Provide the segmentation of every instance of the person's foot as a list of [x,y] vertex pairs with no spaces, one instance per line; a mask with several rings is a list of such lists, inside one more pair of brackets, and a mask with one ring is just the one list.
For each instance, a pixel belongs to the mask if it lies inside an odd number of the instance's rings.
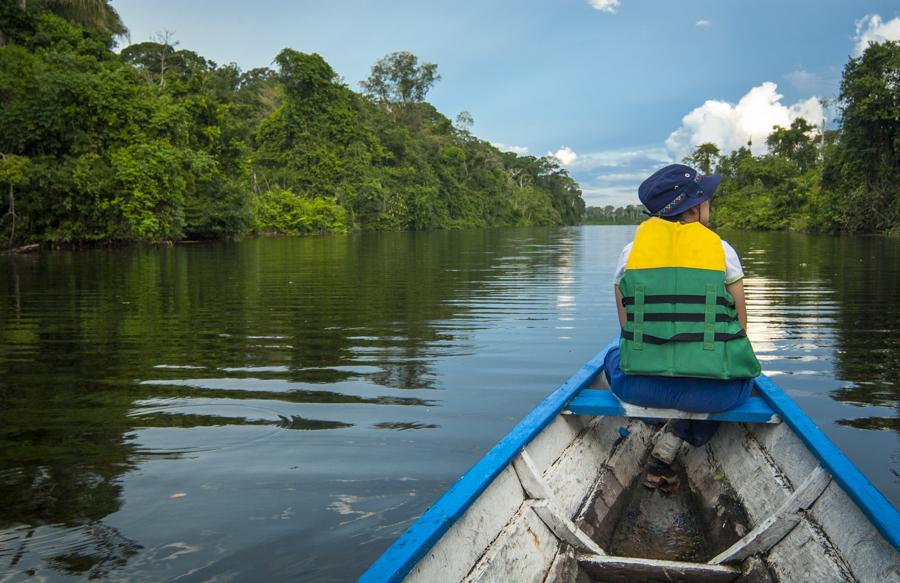
[[674,461],[684,442],[683,440],[667,430],[668,426],[660,432],[656,443],[651,453],[652,457],[668,465]]

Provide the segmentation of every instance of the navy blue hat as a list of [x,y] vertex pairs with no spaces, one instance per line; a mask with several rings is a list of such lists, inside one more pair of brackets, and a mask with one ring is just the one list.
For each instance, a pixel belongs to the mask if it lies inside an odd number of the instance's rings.
[[640,186],[638,190],[640,200],[648,210],[652,216],[664,217],[677,215],[711,198],[723,178],[718,175],[702,175],[696,170],[688,166],[680,164],[672,164],[657,171],[644,181]]

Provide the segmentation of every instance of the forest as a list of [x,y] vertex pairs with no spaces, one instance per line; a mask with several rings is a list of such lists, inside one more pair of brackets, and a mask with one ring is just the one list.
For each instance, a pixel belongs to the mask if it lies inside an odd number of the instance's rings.
[[724,179],[712,201],[711,221],[717,226],[745,229],[900,235],[900,42],[871,43],[861,56],[850,59],[844,69],[837,103],[839,114],[835,127],[818,128],[802,118],[795,119],[788,127],[775,126],[766,140],[768,153],[754,157],[749,145],[723,155],[713,143],[700,144],[684,162],[705,171],[723,175]]
[[[358,92],[351,89],[321,56],[285,49],[274,57],[274,68],[241,69],[233,63],[220,65],[178,45],[169,32],[115,51],[128,30],[107,0],[17,0],[0,3],[0,247],[37,243],[56,245],[224,238],[263,234],[302,234],[359,230],[415,230],[520,225],[633,224],[643,219],[638,206],[586,208],[579,185],[554,157],[521,156],[500,150],[472,134],[473,116],[462,111],[452,121],[425,100],[430,89],[441,79],[436,67],[407,52],[392,53],[377,61]],[[712,204],[714,226],[748,229],[900,234],[900,43],[875,43],[846,64],[836,100],[838,118],[822,129],[801,118],[771,131],[765,155],[753,155],[750,145],[726,153],[713,143],[699,144],[683,162],[725,178]]]
[[647,218],[642,205],[628,205],[624,207],[613,207],[611,204],[603,207],[586,207],[583,222],[584,224],[599,225],[608,225],[612,224],[625,225],[633,225],[638,224]]
[[464,111],[451,121],[425,100],[429,90],[440,78],[435,64],[421,62],[408,52],[391,53],[375,63],[360,92],[352,91],[321,56],[285,49],[274,57],[275,67],[243,71],[234,64],[220,65],[182,47],[168,34],[115,51],[127,28],[107,1],[20,0],[0,3],[0,247],[29,243],[66,244],[169,241],[231,237],[256,234],[300,234],[355,230],[410,230],[517,225],[578,224],[585,210],[579,186],[553,157],[520,156],[502,151],[471,134],[472,116]]
[[[871,43],[860,57],[851,58],[844,68],[839,96],[833,102],[840,114],[831,127],[819,128],[802,118],[793,119],[789,127],[774,126],[766,140],[767,152],[761,155],[753,155],[750,143],[731,152],[724,152],[714,143],[699,144],[682,162],[699,169],[706,174],[721,174],[724,180],[711,201],[711,222],[716,227],[756,230],[788,230],[808,232],[900,235],[900,42]],[[637,224],[646,218],[640,206],[629,205],[625,207],[586,207],[585,224]],[[636,192],[626,194],[638,198]]]

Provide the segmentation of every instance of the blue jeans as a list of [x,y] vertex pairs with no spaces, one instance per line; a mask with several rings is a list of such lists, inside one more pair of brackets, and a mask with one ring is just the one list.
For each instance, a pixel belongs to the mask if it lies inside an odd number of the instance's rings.
[[[753,379],[728,380],[624,374],[620,366],[620,349],[614,346],[608,353],[604,362],[604,371],[613,393],[623,401],[637,405],[656,408],[671,408],[689,412],[719,412],[738,406],[749,398],[753,385]],[[670,426],[673,433],[695,446],[703,445],[712,437],[718,426],[718,421],[675,420]]]

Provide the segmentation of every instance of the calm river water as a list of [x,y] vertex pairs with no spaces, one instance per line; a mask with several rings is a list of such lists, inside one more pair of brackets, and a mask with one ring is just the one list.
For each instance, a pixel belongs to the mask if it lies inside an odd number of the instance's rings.
[[[635,227],[582,227],[286,238],[141,249],[92,250],[0,258],[0,580],[226,580],[346,580],[355,578],[444,490],[533,407],[617,334],[611,288],[612,267]],[[897,400],[900,389],[900,240],[880,238],[843,238],[780,233],[725,233],[745,262],[751,338],[765,369],[896,505],[900,500]]]

